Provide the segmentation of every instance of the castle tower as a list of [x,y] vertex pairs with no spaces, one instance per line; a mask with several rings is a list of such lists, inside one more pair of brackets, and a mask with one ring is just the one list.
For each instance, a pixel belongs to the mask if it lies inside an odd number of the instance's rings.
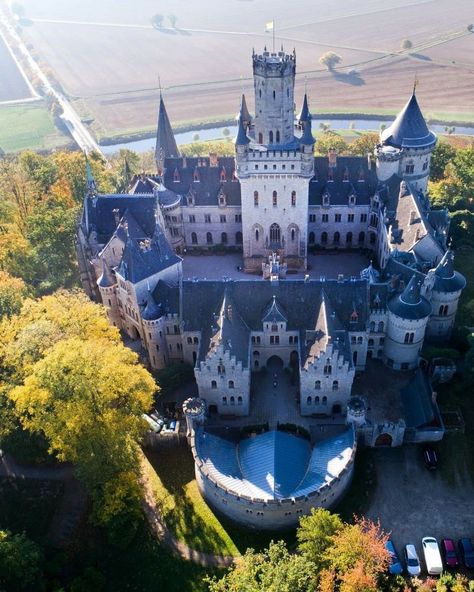
[[387,365],[396,369],[407,370],[417,368],[419,357],[423,344],[426,328],[431,311],[431,304],[421,293],[421,281],[414,274],[401,294],[394,296],[388,303],[388,320],[384,351],[384,360]]
[[180,157],[180,155],[174,136],[173,132],[167,113],[161,92],[160,93],[160,98],[158,120],[155,153],[155,159],[157,166],[158,175],[164,174],[164,163],[166,158],[171,157]]
[[429,176],[430,160],[437,141],[436,135],[428,128],[418,103],[414,89],[410,98],[393,123],[380,134],[380,143],[375,150],[379,180],[384,181],[394,174],[398,174],[418,190],[426,193]]
[[463,275],[454,270],[454,256],[452,251],[448,249],[436,268],[428,273],[434,274],[434,281],[431,296],[432,314],[429,320],[427,331],[427,336],[433,341],[444,341],[449,338],[453,327],[460,297],[463,289],[466,285],[466,281]]
[[197,426],[202,426],[205,420],[206,404],[202,398],[194,397],[184,401],[182,406],[184,415],[185,415],[187,427],[187,433],[188,439],[193,433]]
[[287,54],[282,50],[277,53],[271,53],[266,50],[260,55],[253,53],[253,65],[255,100],[255,115],[254,122],[255,140],[261,145],[283,145],[291,143],[294,138],[294,88],[296,64],[296,54]]
[[120,329],[122,328],[120,313],[118,306],[116,291],[117,285],[117,279],[104,258],[102,260],[102,275],[97,279],[97,284],[100,294],[102,302],[106,310],[110,323]]
[[248,118],[243,102],[239,116],[239,127],[236,142],[236,171],[241,187],[244,270],[251,272],[260,272],[264,263],[276,252],[282,263],[286,263],[289,270],[302,270],[306,269],[309,182],[314,172],[313,150],[315,141],[312,135],[309,108],[301,137],[294,137],[294,86],[296,62],[296,54],[286,54],[283,50],[271,53],[266,50],[260,55],[253,53],[253,64],[256,112],[249,132],[245,125]]

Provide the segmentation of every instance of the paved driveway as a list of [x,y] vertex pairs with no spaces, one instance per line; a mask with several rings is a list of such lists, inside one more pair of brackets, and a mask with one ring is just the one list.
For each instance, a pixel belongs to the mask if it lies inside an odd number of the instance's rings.
[[397,449],[382,449],[374,450],[375,463],[377,472],[377,485],[367,517],[375,520],[379,518],[385,531],[392,531],[392,537],[399,553],[405,544],[411,542],[415,544],[421,558],[421,538],[425,536],[433,536],[440,540],[446,537],[456,539],[462,536],[470,536],[474,538],[474,488],[470,482],[460,482],[455,486],[444,480],[439,470],[429,472],[424,466],[419,448],[414,446],[405,446]]

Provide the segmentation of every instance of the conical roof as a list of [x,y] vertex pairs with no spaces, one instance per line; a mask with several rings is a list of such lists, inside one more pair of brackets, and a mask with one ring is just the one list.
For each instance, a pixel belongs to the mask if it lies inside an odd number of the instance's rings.
[[456,292],[463,289],[466,284],[466,280],[462,274],[454,270],[454,255],[450,248],[448,249],[439,263],[435,270],[435,280],[433,290],[440,292]]
[[299,124],[305,123],[311,116],[309,109],[308,104],[307,94],[305,93],[301,110],[297,116],[297,120]]
[[156,161],[163,162],[166,157],[179,157],[180,155],[166,110],[162,95],[160,93],[160,99],[157,130],[155,154]]
[[151,292],[149,291],[146,305],[141,314],[142,319],[146,321],[151,321],[156,320],[161,317],[162,313],[161,307],[156,302]]
[[315,140],[312,134],[312,121],[311,116],[310,114],[304,123],[304,131],[300,141],[301,144],[310,146],[314,144],[315,144]]
[[242,94],[241,103],[241,107],[239,117],[241,114],[243,121],[244,125],[248,126],[252,122],[252,118],[249,112],[246,102],[245,94],[243,92]]
[[97,285],[102,288],[108,288],[113,286],[118,283],[114,274],[107,263],[105,259],[102,259],[102,272],[101,276],[97,279]]
[[437,140],[436,135],[429,130],[417,101],[415,93],[413,93],[411,97],[393,123],[380,134],[382,143],[399,148],[405,147],[408,148],[417,148],[434,146]]
[[388,306],[389,310],[394,314],[405,319],[415,320],[424,318],[430,315],[431,311],[431,305],[428,300],[421,295],[421,282],[417,277],[415,273],[405,288],[402,293],[396,296],[389,301]]
[[243,115],[242,114],[242,109],[239,115],[238,126],[238,131],[237,136],[235,140],[235,144],[238,145],[247,145],[250,143],[250,139],[247,137],[244,125]]
[[361,279],[367,279],[370,284],[377,283],[379,282],[380,278],[380,272],[373,267],[372,262],[371,260],[369,266],[361,271],[360,275]]

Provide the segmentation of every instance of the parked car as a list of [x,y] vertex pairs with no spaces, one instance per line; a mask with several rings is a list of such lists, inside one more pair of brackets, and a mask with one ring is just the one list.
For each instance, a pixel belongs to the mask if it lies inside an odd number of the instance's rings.
[[462,561],[467,568],[474,568],[474,547],[471,538],[463,538],[458,541],[458,546]]
[[389,568],[389,572],[394,575],[398,575],[403,573],[403,567],[394,546],[393,542],[390,538],[385,544],[385,547],[389,553],[391,562]]
[[443,570],[443,564],[438,544],[436,539],[432,537],[424,537],[422,540],[422,546],[427,569],[428,574],[433,575],[438,575],[442,574]]
[[419,558],[417,554],[415,546],[412,544],[407,544],[404,548],[404,555],[407,567],[408,574],[414,576],[418,576],[421,572],[421,568]]
[[445,562],[446,566],[449,567],[454,568],[458,566],[459,562],[454,542],[453,540],[448,538],[449,539],[442,539],[441,543],[441,547]]
[[427,447],[426,446],[423,450],[423,456],[425,464],[426,467],[430,470],[435,470],[438,466],[438,456],[436,452],[433,448]]

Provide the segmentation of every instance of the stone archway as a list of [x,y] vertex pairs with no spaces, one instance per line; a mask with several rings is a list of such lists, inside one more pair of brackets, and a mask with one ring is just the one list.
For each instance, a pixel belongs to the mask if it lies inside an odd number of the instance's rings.
[[272,355],[267,361],[267,368],[271,369],[272,370],[278,370],[283,368],[284,367],[284,363],[282,359],[278,356],[276,355]]
[[382,433],[376,438],[375,443],[375,447],[390,447],[392,446],[393,438],[391,434],[386,433]]

